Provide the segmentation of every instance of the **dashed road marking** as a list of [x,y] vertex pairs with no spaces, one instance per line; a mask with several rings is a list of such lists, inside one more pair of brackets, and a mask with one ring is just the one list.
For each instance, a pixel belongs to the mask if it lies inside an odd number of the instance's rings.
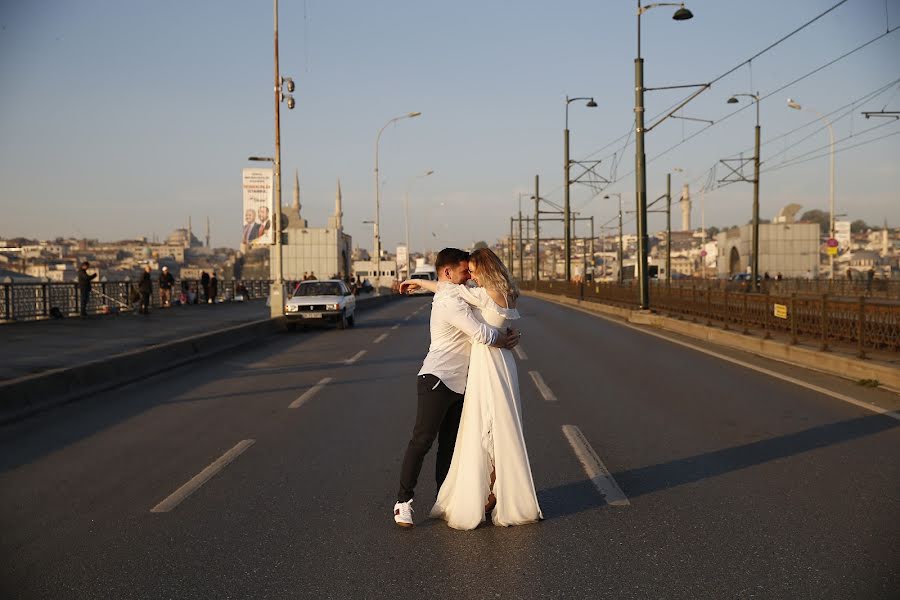
[[253,444],[256,440],[250,439],[241,441],[166,498],[161,502],[152,508],[150,512],[157,513],[169,512],[177,506]]
[[573,425],[563,425],[562,430],[588,477],[596,488],[603,496],[607,504],[613,506],[629,506],[630,502],[600,459],[578,427]]
[[288,408],[294,409],[298,408],[316,394],[333,379],[330,377],[325,377],[290,404]]
[[527,360],[528,358],[527,354],[525,352],[522,348],[521,345],[518,345],[513,348],[513,350],[520,360]]
[[366,354],[367,350],[361,350],[352,357],[342,362],[347,365],[351,365],[361,358],[362,356]]
[[388,335],[387,333],[384,333],[380,335],[372,342],[375,344],[377,344],[384,340]]
[[391,327],[391,330],[395,330],[398,329],[400,325],[398,324],[396,324]]
[[544,381],[542,377],[538,371],[529,371],[529,374],[546,402],[557,402],[558,399],[549,387]]

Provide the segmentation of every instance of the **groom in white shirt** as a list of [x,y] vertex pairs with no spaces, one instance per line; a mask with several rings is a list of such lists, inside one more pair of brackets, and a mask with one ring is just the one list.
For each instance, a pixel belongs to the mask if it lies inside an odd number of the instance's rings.
[[401,470],[400,487],[394,509],[394,520],[401,528],[414,526],[412,503],[415,488],[424,458],[437,437],[436,480],[439,489],[449,471],[461,416],[472,341],[502,348],[513,348],[518,342],[518,333],[510,328],[504,332],[478,321],[473,315],[470,306],[460,297],[457,286],[440,283],[465,284],[470,278],[467,252],[453,248],[445,248],[438,254],[435,263],[439,284],[433,300],[430,328],[431,340],[429,350],[417,378],[417,414],[413,432],[405,453]]

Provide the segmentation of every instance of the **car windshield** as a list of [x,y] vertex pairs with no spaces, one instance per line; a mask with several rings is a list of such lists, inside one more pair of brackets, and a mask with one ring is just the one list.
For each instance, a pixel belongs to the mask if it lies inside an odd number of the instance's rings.
[[294,294],[295,297],[300,296],[341,296],[343,292],[339,283],[331,282],[315,282],[311,283],[301,283]]

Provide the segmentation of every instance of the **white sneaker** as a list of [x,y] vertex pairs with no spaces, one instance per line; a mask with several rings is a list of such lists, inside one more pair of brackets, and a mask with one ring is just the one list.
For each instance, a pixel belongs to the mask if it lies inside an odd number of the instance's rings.
[[401,503],[402,502],[397,502],[394,507],[394,518],[395,522],[398,526],[407,528],[415,526],[413,518],[414,512],[412,505],[413,500],[412,499],[407,502]]

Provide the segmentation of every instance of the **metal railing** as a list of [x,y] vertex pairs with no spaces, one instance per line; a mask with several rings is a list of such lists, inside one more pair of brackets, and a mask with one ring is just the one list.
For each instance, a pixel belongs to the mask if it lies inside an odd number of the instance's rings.
[[[63,317],[80,314],[81,295],[77,283],[42,282],[17,282],[8,279],[0,282],[0,321],[18,321],[50,318],[58,311]],[[87,308],[88,314],[101,314],[109,312],[134,310],[135,306],[132,300],[137,287],[137,281],[92,281],[91,293]],[[246,299],[264,299],[269,295],[270,280],[221,280],[218,284],[217,298],[232,301],[238,293],[243,293]],[[199,280],[176,280],[171,293],[172,303],[197,303],[207,300]],[[150,306],[159,307],[161,303],[158,282],[154,279]]]
[[[719,322],[724,328],[747,332],[751,329],[761,330],[767,339],[774,331],[786,334],[794,345],[801,339],[815,342],[825,351],[834,343],[855,345],[858,356],[865,358],[866,350],[900,351],[900,302],[863,296],[851,297],[826,294],[773,293],[767,286],[762,293],[751,293],[706,285],[681,285],[672,286],[654,285],[650,286],[650,304],[653,309],[690,318],[711,325]],[[520,289],[558,295],[585,301],[603,303],[636,309],[639,305],[638,289],[634,285],[610,283],[579,283],[559,281],[542,281],[535,287],[533,282],[520,282]]]
[[[857,298],[861,296],[894,300],[900,300],[900,280],[877,278],[869,280],[862,275],[858,278],[850,280],[845,278],[833,279],[805,279],[795,278],[778,280],[773,278],[760,280],[761,291],[767,290],[773,294],[787,295],[791,294],[820,296],[824,294],[837,297],[850,297]],[[750,280],[734,281],[723,279],[671,279],[669,287],[688,288],[704,287],[712,289],[735,291],[742,291],[748,288]],[[668,285],[662,280],[651,280],[651,286],[663,286]]]

